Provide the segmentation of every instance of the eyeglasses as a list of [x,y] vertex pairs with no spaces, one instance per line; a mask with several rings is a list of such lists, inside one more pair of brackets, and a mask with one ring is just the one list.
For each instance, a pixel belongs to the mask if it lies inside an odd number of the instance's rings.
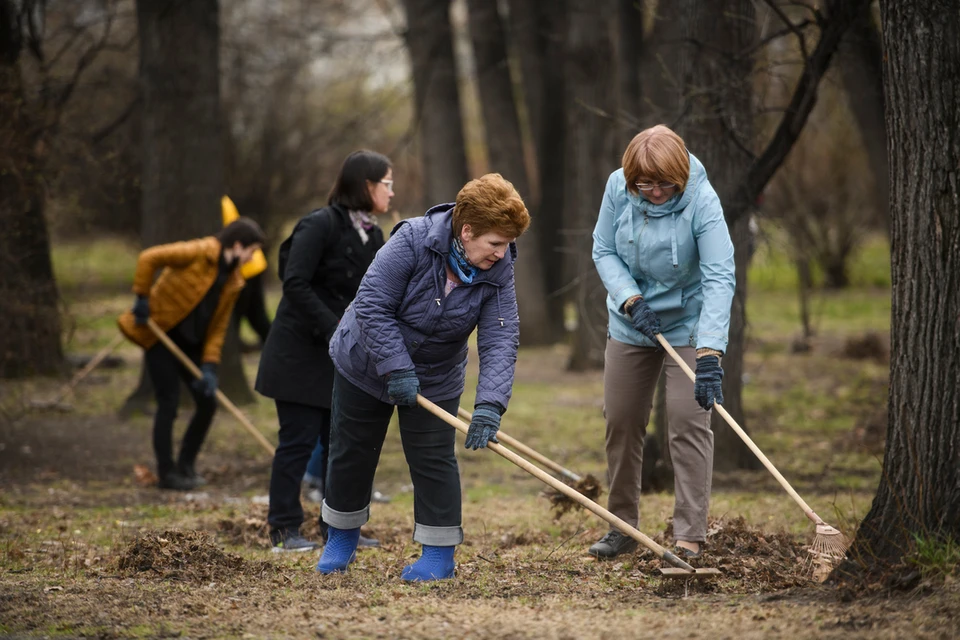
[[671,183],[660,183],[656,184],[648,183],[641,183],[639,182],[634,184],[643,192],[651,192],[655,189],[659,189],[662,191],[666,191],[671,190],[676,188],[676,185]]
[[388,190],[392,191],[394,182],[393,180],[380,180],[379,182],[384,184],[387,186]]

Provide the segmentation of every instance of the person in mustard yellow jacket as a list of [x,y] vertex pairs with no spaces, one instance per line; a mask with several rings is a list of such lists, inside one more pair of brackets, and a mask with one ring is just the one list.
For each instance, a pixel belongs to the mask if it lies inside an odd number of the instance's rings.
[[[217,371],[225,335],[233,307],[244,282],[240,267],[249,262],[265,241],[264,233],[255,222],[247,218],[238,218],[214,236],[151,247],[143,251],[138,259],[133,286],[136,300],[132,310],[120,316],[118,323],[122,333],[145,350],[145,365],[154,387],[157,406],[154,422],[153,440],[160,489],[191,490],[206,483],[195,471],[195,461],[211,424],[216,408]],[[182,442],[177,463],[173,461],[172,430],[178,407],[181,378],[190,385],[196,408]],[[159,340],[146,323],[151,318],[202,371],[202,378],[196,379]],[[158,269],[161,275],[153,281]]]
[[[242,354],[258,350],[266,341],[271,325],[266,309],[264,286],[264,274],[268,266],[263,249],[258,249],[253,255],[250,261],[241,266],[241,272],[246,282],[237,299],[231,318],[231,324],[239,332],[241,321],[245,318],[259,338],[259,345],[250,345],[241,340],[240,347]],[[224,195],[221,200],[223,225],[226,226],[240,217],[237,207],[229,196]]]

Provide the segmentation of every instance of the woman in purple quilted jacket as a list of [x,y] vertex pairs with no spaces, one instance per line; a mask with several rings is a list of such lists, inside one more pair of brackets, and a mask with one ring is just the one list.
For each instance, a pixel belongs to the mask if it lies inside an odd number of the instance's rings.
[[515,188],[498,174],[488,174],[463,186],[454,203],[434,206],[424,216],[400,222],[367,271],[355,299],[342,318],[329,346],[335,367],[329,459],[322,515],[330,534],[316,569],[323,574],[343,572],[354,558],[361,527],[368,520],[373,479],[390,418],[397,406],[400,433],[414,488],[414,540],[422,545],[422,558],[402,570],[401,578],[409,582],[453,578],[455,546],[462,542],[461,498],[454,429],[416,404],[419,393],[455,415],[464,389],[469,335],[478,329],[479,372],[475,408],[465,446],[474,450],[493,442],[510,398],[519,341],[519,322],[514,282],[515,240],[528,228],[531,218]]

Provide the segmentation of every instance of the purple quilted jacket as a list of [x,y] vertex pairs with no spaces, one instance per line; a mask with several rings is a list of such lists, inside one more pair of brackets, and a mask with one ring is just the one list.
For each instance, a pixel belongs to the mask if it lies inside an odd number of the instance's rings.
[[459,397],[464,388],[469,335],[478,327],[479,377],[475,403],[491,403],[506,409],[511,395],[519,341],[519,320],[514,281],[515,244],[490,270],[480,272],[471,284],[460,284],[444,299],[445,267],[452,236],[452,203],[432,207],[424,216],[400,222],[386,245],[380,250],[362,280],[357,296],[342,318],[330,344],[330,354],[338,371],[350,382],[387,403],[386,374],[414,367],[421,383],[421,394],[435,402]]

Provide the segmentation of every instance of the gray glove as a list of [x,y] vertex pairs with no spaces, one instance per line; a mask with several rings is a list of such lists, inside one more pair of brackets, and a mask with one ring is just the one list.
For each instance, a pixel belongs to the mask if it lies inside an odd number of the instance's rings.
[[400,406],[406,406],[413,407],[417,406],[417,395],[420,391],[420,385],[419,380],[414,369],[394,371],[388,375],[387,386],[390,401]]
[[496,435],[499,429],[501,414],[499,408],[495,404],[483,403],[475,407],[465,443],[465,448],[476,450],[480,448],[485,448],[489,442],[499,443]]

